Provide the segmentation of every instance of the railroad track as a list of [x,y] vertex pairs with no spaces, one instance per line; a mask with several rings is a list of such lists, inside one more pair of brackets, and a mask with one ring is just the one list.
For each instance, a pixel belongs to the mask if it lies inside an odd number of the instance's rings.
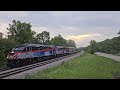
[[39,67],[47,64],[51,64],[50,63],[58,61],[68,57],[73,56],[79,53],[74,53],[76,54],[73,54],[65,56],[59,58],[55,58],[55,59],[45,61],[33,64],[21,67],[12,69],[10,69],[0,72],[0,77],[1,79],[8,76],[20,73],[21,72],[25,71]]
[[0,72],[1,72],[11,69],[7,67],[6,67],[4,68],[0,68]]

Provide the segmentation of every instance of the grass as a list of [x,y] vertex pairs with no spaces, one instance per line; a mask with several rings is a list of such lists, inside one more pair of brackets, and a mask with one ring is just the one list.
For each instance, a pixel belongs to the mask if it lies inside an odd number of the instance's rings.
[[117,76],[120,72],[120,62],[116,61],[114,61],[114,60],[99,56],[86,53],[86,54],[83,55],[72,60],[68,62],[65,62],[60,65],[53,68],[52,68],[45,70],[42,71],[37,73],[37,74],[30,76],[26,76],[26,79],[111,79],[116,78],[116,74]]

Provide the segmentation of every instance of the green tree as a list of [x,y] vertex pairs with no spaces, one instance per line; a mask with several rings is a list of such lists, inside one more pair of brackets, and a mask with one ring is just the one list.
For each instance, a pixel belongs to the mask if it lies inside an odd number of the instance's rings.
[[95,54],[93,53],[97,51],[96,41],[95,40],[91,40],[90,42],[90,46],[89,51],[91,54]]
[[44,32],[37,34],[38,43],[42,44],[46,44],[46,45],[50,44],[50,33],[46,31],[42,31]]
[[3,40],[0,40],[0,66],[5,65],[5,47],[3,43],[2,44]]
[[12,24],[9,24],[9,28],[7,28],[8,32],[10,35],[8,36],[11,36],[11,40],[15,43],[13,44],[18,43],[22,44],[25,43],[31,43],[33,39],[35,32],[32,31],[31,28],[32,27],[30,23],[22,22],[21,23],[18,19],[18,21],[14,20],[13,19]]
[[51,39],[51,44],[55,45],[56,46],[66,46],[67,44],[67,40],[65,40],[59,33],[59,35],[54,37],[54,38]]
[[119,37],[115,37],[111,39],[107,39],[103,41],[99,42],[95,42],[95,41],[90,42],[90,46],[86,47],[85,50],[91,53],[93,53],[97,51],[98,52],[102,52],[110,54],[119,54],[120,56],[120,44],[119,39],[120,41],[120,35]]
[[5,48],[1,47],[3,48],[0,48],[0,66],[4,65],[5,63]]
[[70,47],[76,47],[76,45],[74,41],[70,39],[68,40],[67,41],[67,46]]

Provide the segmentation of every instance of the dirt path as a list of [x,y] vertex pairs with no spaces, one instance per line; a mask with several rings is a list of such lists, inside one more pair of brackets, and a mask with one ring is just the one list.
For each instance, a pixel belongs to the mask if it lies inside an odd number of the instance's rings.
[[113,60],[120,61],[120,56],[117,56],[110,54],[103,53],[99,52],[94,53],[100,56],[102,56],[113,59]]

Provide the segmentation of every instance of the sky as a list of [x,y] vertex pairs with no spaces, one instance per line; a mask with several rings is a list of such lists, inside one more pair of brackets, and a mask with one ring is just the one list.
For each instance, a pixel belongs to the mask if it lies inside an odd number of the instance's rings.
[[57,35],[60,34],[66,39],[71,39],[75,41],[77,47],[84,47],[88,46],[90,41],[92,40],[96,40],[98,42],[102,41],[106,39],[110,39],[119,35],[117,34],[120,29],[120,11],[0,11],[0,32],[2,32],[4,34],[4,38],[7,34],[7,27],[9,27],[9,24],[12,24],[12,20],[19,20],[22,22],[24,22],[31,23],[32,27],[32,30],[38,32],[36,33],[41,33],[42,31],[46,31],[50,32],[50,37],[52,38]]

